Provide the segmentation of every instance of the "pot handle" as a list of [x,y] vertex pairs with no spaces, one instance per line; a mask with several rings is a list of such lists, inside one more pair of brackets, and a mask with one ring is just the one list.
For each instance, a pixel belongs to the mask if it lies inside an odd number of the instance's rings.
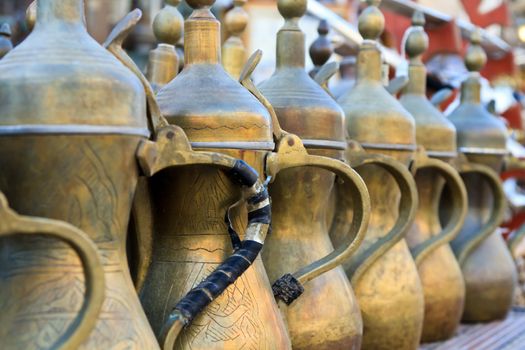
[[186,135],[181,128],[171,125],[158,130],[156,142],[144,141],[139,147],[137,155],[139,163],[145,175],[150,177],[167,168],[182,167],[193,165],[208,165],[223,170],[233,182],[241,186],[243,196],[239,202],[246,201],[248,211],[248,224],[243,242],[232,226],[228,212],[225,219],[227,223],[234,250],[231,256],[220,265],[204,280],[186,294],[176,305],[170,314],[161,332],[160,341],[162,348],[172,350],[179,334],[186,325],[190,324],[194,318],[252,265],[263,246],[271,221],[271,206],[266,184],[260,182],[258,173],[243,161],[219,153],[209,152],[196,152],[192,150]]
[[414,176],[416,175],[418,170],[425,169],[432,169],[441,175],[445,180],[449,188],[452,195],[452,207],[451,209],[452,215],[445,227],[439,233],[434,235],[430,238],[410,249],[413,257],[417,265],[430,253],[440,246],[451,241],[457,236],[464,224],[468,208],[466,188],[457,170],[450,165],[440,160],[427,157],[423,150],[418,150],[418,154],[415,161],[412,163],[411,170]]
[[83,266],[85,279],[85,297],[77,316],[58,340],[49,348],[55,350],[75,350],[85,341],[95,326],[104,300],[105,286],[105,278],[100,256],[96,246],[83,231],[65,222],[42,218],[29,217],[17,215],[13,210],[9,208],[8,203],[4,195],[0,193],[0,238],[11,236],[27,236],[44,235],[55,238],[71,246],[77,254]]
[[451,242],[451,246],[461,266],[469,255],[478,245],[495,231],[499,226],[503,219],[506,207],[506,199],[501,182],[497,173],[489,167],[484,165],[468,162],[461,162],[457,167],[458,172],[462,175],[475,173],[484,178],[493,194],[493,206],[488,220],[478,231],[472,232],[460,232],[458,236]]
[[[372,264],[405,236],[415,217],[418,201],[416,186],[413,177],[405,165],[389,157],[376,154],[368,154],[364,150],[355,152],[355,148],[360,146],[351,141],[352,150],[349,149],[347,153],[347,161],[353,168],[357,168],[367,165],[375,165],[380,167],[392,175],[400,189],[401,195],[398,218],[395,224],[387,234],[379,239],[368,247],[359,251],[345,263],[345,270],[351,279],[351,283],[355,285]],[[347,224],[347,214],[342,207],[338,204],[330,232],[330,237],[337,237],[341,227]],[[341,204],[349,199],[344,196],[338,196],[338,203]]]
[[276,153],[269,153],[266,159],[266,175],[273,179],[281,170],[302,167],[315,167],[330,171],[344,181],[345,194],[352,199],[352,203],[354,214],[349,230],[344,234],[345,240],[341,245],[328,255],[291,274],[286,274],[277,280],[272,287],[275,297],[289,305],[304,292],[303,285],[314,278],[340,265],[358,249],[366,233],[369,219],[370,201],[366,185],[359,175],[349,166],[343,162],[332,158],[309,155],[298,137],[288,133],[278,144]]

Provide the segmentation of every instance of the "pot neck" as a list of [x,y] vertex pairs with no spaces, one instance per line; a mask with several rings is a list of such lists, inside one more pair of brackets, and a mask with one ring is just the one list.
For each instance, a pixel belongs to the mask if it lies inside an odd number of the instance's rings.
[[408,72],[409,80],[407,85],[404,90],[404,93],[407,93],[421,95],[425,95],[426,91],[426,68],[424,64],[419,60],[415,60],[410,63]]
[[382,79],[382,64],[381,53],[377,47],[376,41],[365,40],[361,46],[357,58],[357,77],[356,82],[359,83],[366,80],[371,81],[375,81],[381,83]]
[[467,103],[481,104],[481,85],[480,80],[479,82],[480,77],[479,73],[475,72],[471,72],[466,80],[462,83],[461,88],[461,103]]
[[221,56],[220,24],[213,15],[208,8],[204,8],[194,10],[190,17],[185,21],[184,30],[184,45],[185,65],[200,64],[220,64]]
[[83,0],[38,0],[37,5],[37,13],[36,28],[53,25],[58,23],[72,26],[85,27],[84,2]]
[[277,35],[277,44],[276,49],[277,55],[276,59],[277,63],[277,69],[289,67],[302,68],[304,69],[305,65],[305,36],[298,26],[298,19],[287,19],[285,24],[279,31]]

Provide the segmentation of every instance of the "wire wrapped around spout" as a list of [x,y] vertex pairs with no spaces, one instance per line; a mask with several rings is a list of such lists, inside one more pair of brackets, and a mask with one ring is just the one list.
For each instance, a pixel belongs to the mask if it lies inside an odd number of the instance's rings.
[[[231,179],[244,187],[244,193],[248,193],[246,200],[248,207],[248,224],[244,240],[238,244],[232,239],[236,248],[231,256],[220,265],[203,281],[189,292],[176,305],[168,318],[161,335],[161,344],[164,350],[172,350],[179,334],[185,326],[189,324],[199,313],[232,284],[252,265],[262,248],[271,223],[271,206],[267,186],[259,181],[257,172],[244,162],[239,159],[228,173]],[[229,221],[230,232],[236,234],[231,227],[231,223]]]

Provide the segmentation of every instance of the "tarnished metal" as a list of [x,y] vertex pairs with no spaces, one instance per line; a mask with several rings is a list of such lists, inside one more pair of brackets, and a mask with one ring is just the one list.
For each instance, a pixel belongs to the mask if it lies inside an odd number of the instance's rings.
[[[7,237],[18,236],[12,240],[18,239],[22,242],[29,239],[33,236],[46,236],[63,242],[71,247],[78,256],[84,270],[85,286],[85,299],[80,309],[79,314],[67,328],[63,336],[53,341],[49,349],[59,349],[70,350],[77,349],[92,331],[97,321],[104,299],[105,283],[101,257],[98,252],[96,246],[86,234],[73,226],[61,221],[39,218],[19,216],[10,208],[4,195],[0,192],[0,237],[4,239]],[[0,332],[3,347],[15,348],[20,345],[17,341],[18,337],[13,337],[14,333],[7,333],[9,327],[4,327]],[[5,301],[10,299],[9,292],[16,294],[28,294],[27,285],[18,283],[12,291],[0,291],[0,295]],[[2,307],[2,313],[10,313],[17,312],[14,308],[16,303]],[[8,279],[17,279],[12,276]],[[16,338],[11,340],[8,338]]]
[[[423,292],[416,267],[404,237],[412,221],[400,225],[398,219],[402,215],[406,215],[413,220],[418,198],[413,199],[412,207],[398,206],[400,196],[417,196],[414,181],[408,182],[411,186],[403,185],[398,181],[399,189],[391,176],[380,167],[364,163],[360,170],[370,192],[372,208],[371,220],[365,241],[357,255],[351,258],[344,266],[351,279],[362,312],[364,325],[363,348],[386,349],[417,349],[420,339],[424,313]],[[357,57],[357,81],[351,91],[337,99],[346,114],[346,124],[349,137],[360,143],[368,153],[387,155],[402,163],[390,162],[399,165],[401,174],[415,157],[416,141],[414,120],[398,101],[385,90],[381,78],[382,65],[381,54],[375,41],[384,29],[384,17],[377,7],[379,1],[369,1],[370,6],[364,10],[359,19],[359,30],[364,38]]]
[[150,52],[146,71],[146,75],[154,90],[157,91],[163,87],[173,79],[177,74],[179,70],[179,59],[175,47],[183,33],[183,24],[184,20],[177,8],[181,0],[167,0],[165,6],[156,16],[153,23],[153,32],[159,43],[157,47]]
[[[457,171],[439,159],[446,161],[456,156],[456,134],[454,126],[426,98],[426,69],[420,57],[428,47],[428,38],[423,28],[425,20],[422,13],[416,12],[412,19],[412,25],[405,35],[405,51],[410,59],[408,71],[410,81],[403,91],[400,102],[413,115],[416,126],[416,142],[423,147],[415,161],[415,176],[419,197],[419,206],[414,224],[407,235],[407,241],[416,261],[424,292],[425,310],[422,337],[422,342],[433,342],[448,339],[454,335],[461,319],[465,296],[465,286],[459,265],[448,243],[457,236],[464,223],[467,210],[466,189]],[[454,197],[450,211],[453,215],[448,222],[443,228],[439,219],[439,203],[445,183],[448,179],[449,191]],[[432,167],[421,168],[425,163]]]
[[[185,23],[185,68],[175,79],[158,92],[159,108],[169,121],[183,128],[193,146],[200,151],[213,150],[242,159],[259,171],[274,179],[279,171],[307,166],[320,167],[334,172],[345,180],[346,188],[354,199],[356,215],[346,245],[324,258],[292,274],[294,279],[303,284],[336,266],[355,249],[365,232],[368,219],[368,195],[364,183],[352,169],[343,163],[327,158],[308,155],[299,138],[282,131],[269,104],[253,85],[249,77],[260,57],[260,51],[249,62],[239,78],[248,90],[229,76],[220,64],[220,24],[208,10],[214,1],[193,0],[187,3],[195,9]],[[157,335],[168,334],[162,346],[168,348],[173,340],[170,336],[172,330],[161,329],[169,314],[164,305],[173,305],[177,298],[197,284],[206,272],[224,260],[231,248],[228,228],[224,221],[224,213],[239,196],[239,191],[221,170],[199,165],[160,173],[150,181],[149,191],[144,198],[149,198],[154,209],[150,216],[154,241],[148,271],[140,289],[140,296],[151,323]],[[176,342],[177,348],[258,348],[281,349],[291,348],[286,329],[271,293],[267,275],[261,260],[257,258],[253,265],[225,293],[204,310],[191,326],[183,330]],[[245,205],[233,207],[229,214],[237,231],[245,225]],[[148,230],[147,225],[140,225],[142,229]]]
[[[305,72],[305,36],[297,24],[306,11],[306,1],[277,1],[279,11],[286,21],[277,34],[277,65],[274,74],[259,86],[262,93],[269,101],[275,110],[280,126],[300,137],[309,154],[325,156],[340,160],[344,157],[346,146],[343,111],[331,97]],[[281,173],[270,188],[274,208],[272,237],[268,239],[267,248],[263,253],[263,258],[270,280],[275,280],[291,268],[296,269],[329,253],[334,249],[329,237],[325,219],[334,186],[335,176],[325,170],[302,168]],[[339,266],[306,284],[304,294],[285,310],[288,328],[294,349],[330,349],[339,348],[358,349],[361,343],[362,331],[362,320],[354,293],[343,268]],[[330,57],[331,50],[327,53],[325,61]],[[320,329],[329,329],[329,332],[319,332]],[[309,51],[317,51],[316,46]]]
[[[487,175],[483,178],[480,174],[472,173],[463,175],[468,194],[469,208],[466,222],[458,237],[451,244],[461,265],[466,285],[466,300],[463,321],[480,322],[503,318],[507,313],[511,305],[516,282],[516,273],[514,263],[506,246],[498,232],[494,232],[501,222],[506,200],[496,173],[500,171],[506,154],[507,132],[503,122],[488,112],[480,102],[480,71],[486,61],[486,55],[480,45],[481,39],[479,32],[474,31],[471,37],[471,44],[465,57],[465,62],[470,74],[461,86],[461,103],[448,117],[457,128],[457,142],[458,150],[463,153],[473,166],[484,165],[483,169]],[[489,166],[493,171],[485,169]]]
[[[141,83],[135,76],[87,34],[83,21],[85,3],[81,0],[38,0],[36,25],[30,36],[0,61],[0,92],[3,98],[0,122],[0,190],[4,192],[14,210],[21,214],[62,220],[71,223],[86,233],[95,244],[101,256],[106,285],[101,312],[95,319],[94,330],[83,335],[74,348],[106,349],[124,347],[132,349],[154,349],[158,346],[133,287],[126,257],[126,234],[132,200],[139,172],[135,156],[137,148],[149,132],[146,119],[146,100]],[[44,238],[28,237],[21,239],[14,237],[0,241],[3,275],[0,292],[3,307],[0,316],[3,349],[46,349],[70,336],[68,331],[84,301],[84,278],[80,260],[74,250],[59,242]]]
[[222,64],[225,70],[235,79],[239,79],[241,73],[246,62],[247,56],[245,47],[242,41],[241,37],[248,23],[248,15],[243,8],[247,0],[236,0],[233,2],[234,8],[227,12],[224,18],[225,29],[229,36],[225,41],[222,47]]

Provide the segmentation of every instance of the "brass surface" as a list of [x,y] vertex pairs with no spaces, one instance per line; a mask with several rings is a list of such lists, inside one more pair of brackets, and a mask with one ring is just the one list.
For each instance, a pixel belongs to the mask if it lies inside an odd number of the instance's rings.
[[[305,37],[297,23],[304,13],[306,1],[277,1],[278,7],[286,22],[277,35],[277,66],[273,75],[259,86],[261,92],[274,108],[279,124],[286,130],[295,134],[301,138],[309,154],[325,156],[339,160],[343,158],[346,141],[344,134],[344,115],[337,103],[305,72]],[[330,253],[334,248],[330,240],[326,220],[328,204],[334,190],[335,176],[326,170],[302,168],[283,171],[270,186],[273,208],[272,234],[263,253],[263,258],[270,280],[275,280],[291,269],[297,269]],[[362,329],[362,319],[352,287],[342,268],[338,267],[308,282],[301,297],[284,310],[293,349],[359,349],[361,345]]]
[[[158,336],[169,312],[164,305],[172,305],[229,255],[231,251],[231,244],[224,218],[225,212],[240,196],[239,190],[222,171],[203,165],[159,172],[149,183],[148,189],[154,211],[154,244],[149,269],[140,291],[141,299],[154,330]],[[225,72],[220,64],[220,32],[219,23],[208,10],[213,1],[190,1],[189,5],[195,9],[185,23],[185,66],[181,73],[157,93],[160,109],[170,124],[175,124],[183,128],[194,149],[201,151],[216,151],[244,160],[260,173],[264,175],[264,160],[267,151],[274,148],[271,121],[268,111],[245,89]],[[290,349],[290,342],[285,325],[275,302],[262,261],[259,257],[247,271],[182,332],[176,343],[176,349],[235,349],[239,348],[268,349]],[[245,208],[241,208],[230,215],[239,233],[245,225]],[[170,280],[162,277],[164,273],[169,274]]]
[[241,73],[246,62],[247,56],[246,50],[241,38],[242,35],[248,23],[248,15],[243,8],[247,0],[235,0],[233,9],[227,12],[224,18],[225,29],[229,36],[222,45],[222,64],[224,68],[230,75],[233,79],[239,79]]
[[[249,77],[260,57],[259,52],[248,62],[247,67],[241,74],[241,79],[249,90],[244,88],[227,74],[220,65],[219,42],[219,25],[208,10],[209,3],[195,1],[190,4],[195,10],[185,24],[185,67],[178,77],[158,93],[160,107],[169,122],[180,125],[186,132],[195,149],[207,149],[234,155],[274,179],[279,171],[307,166],[329,169],[345,179],[355,203],[356,216],[348,233],[354,240],[349,239],[338,249],[324,258],[296,271],[293,276],[301,283],[305,283],[340,264],[342,260],[356,249],[366,229],[369,203],[366,188],[357,174],[345,164],[328,158],[310,156],[305,151],[300,139],[282,131],[269,104],[255,88]],[[224,212],[238,196],[238,192],[220,171],[201,167],[181,170],[176,173],[159,173],[150,186],[155,204],[164,209],[162,213],[157,210],[155,230],[156,240],[172,239],[176,234],[178,243],[159,244],[160,250],[152,254],[152,263],[141,293],[143,303],[156,332],[163,321],[163,308],[166,301],[177,293],[184,293],[198,281],[195,268],[202,272],[223,260],[229,244],[229,238],[223,219]],[[285,327],[271,294],[265,269],[258,259],[255,264],[220,298],[210,305],[192,325],[183,331],[176,348],[241,348],[282,349],[291,347]],[[157,278],[167,271],[177,277],[172,285]],[[241,212],[233,216],[237,229],[243,225]],[[293,272],[295,266],[286,266],[286,272]],[[175,250],[165,248],[178,244]],[[275,251],[273,247],[267,247],[267,251]],[[278,152],[268,154],[273,148]],[[278,147],[274,146],[274,134]],[[167,216],[165,212],[178,214]],[[262,105],[253,95],[262,100]]]
[[[20,216],[10,209],[4,195],[0,192],[0,237],[19,236],[16,238],[23,238],[21,243],[28,243],[25,238],[38,235],[47,236],[62,241],[74,249],[81,261],[84,270],[85,284],[85,299],[75,320],[69,326],[64,335],[56,340],[50,347],[51,349],[72,350],[77,349],[82,342],[88,337],[95,325],[103,303],[105,286],[104,273],[100,256],[95,245],[85,233],[74,227],[64,222],[41,218],[27,217]],[[21,284],[10,290],[1,290],[0,295],[3,300],[12,300],[11,294],[26,295],[31,293],[30,286],[26,284]],[[17,338],[8,333],[10,327],[3,327],[1,334],[3,346],[16,347]],[[13,303],[2,309],[3,313],[11,314],[16,312],[17,303]],[[9,266],[12,268],[16,271],[16,266]]]
[[[428,37],[424,31],[424,15],[416,11],[412,19],[412,25],[405,35],[405,51],[409,58],[409,82],[403,91],[400,102],[413,115],[416,125],[416,142],[425,149],[419,151],[423,156],[422,160],[416,159],[414,172],[419,198],[419,205],[414,224],[407,235],[407,242],[416,260],[424,292],[425,310],[422,337],[422,342],[433,342],[445,340],[453,336],[460,322],[465,298],[465,285],[459,265],[448,243],[457,236],[464,223],[467,210],[467,196],[465,187],[457,171],[437,159],[448,160],[456,155],[456,134],[454,126],[426,98],[426,69],[420,57],[428,47]],[[449,183],[449,193],[455,197],[449,201],[450,211],[453,215],[444,228],[439,221],[439,204],[446,177]],[[430,161],[428,168],[420,168],[426,161]],[[426,155],[434,159],[428,159]]]
[[146,75],[154,90],[157,91],[163,87],[173,79],[177,74],[179,70],[179,58],[174,45],[180,40],[183,32],[183,18],[177,8],[181,0],[168,0],[161,11],[156,16],[153,23],[153,31],[159,43],[157,47],[149,53],[148,65],[146,69]]
[[[83,22],[83,0],[38,0],[37,22],[31,35],[0,61],[0,90],[3,97],[0,125],[0,188],[5,194],[14,210],[21,214],[61,220],[71,223],[86,233],[96,245],[101,256],[106,286],[102,308],[93,330],[77,349],[105,349],[123,347],[131,349],[157,349],[158,345],[133,287],[126,256],[126,235],[132,201],[139,172],[135,155],[139,143],[148,136],[145,96],[139,80],[127,69],[88,35]],[[16,294],[2,295],[2,302],[12,306],[16,312],[1,312],[0,320],[5,326],[4,349],[37,349],[48,348],[65,334],[75,318],[84,298],[84,278],[80,260],[72,249],[59,242],[29,237],[23,240],[9,238],[2,241],[1,259],[9,277],[2,280],[1,293],[21,289]]]
[[[364,242],[357,254],[345,265],[360,305],[364,324],[363,349],[417,349],[420,339],[424,311],[423,292],[415,263],[411,255],[404,237],[413,220],[418,199],[414,197],[410,207],[399,202],[402,196],[417,197],[413,179],[396,182],[383,166],[364,163],[358,170],[365,181],[370,192],[372,212],[368,231]],[[381,55],[375,41],[384,29],[384,17],[377,7],[378,1],[369,1],[371,5],[363,11],[359,19],[359,29],[364,38],[357,57],[357,84],[348,92],[337,100],[346,114],[346,127],[350,138],[360,143],[368,153],[390,156],[406,167],[415,156],[416,140],[414,118],[384,89],[381,79]],[[392,161],[392,166],[400,167],[398,178],[409,170]],[[405,223],[401,227],[398,220],[401,215],[405,215]]]
[[[485,173],[470,173],[463,175],[468,194],[469,208],[465,224],[458,237],[452,242],[452,246],[461,264],[466,286],[466,302],[462,320],[470,322],[482,322],[503,318],[510,308],[517,277],[512,258],[499,233],[494,231],[501,223],[505,200],[497,174],[501,170],[506,144],[507,133],[502,122],[488,112],[482,105],[480,99],[480,77],[479,72],[486,60],[486,56],[480,45],[481,39],[480,35],[476,30],[471,36],[471,44],[466,54],[465,61],[470,72],[468,78],[463,82],[461,90],[461,103],[448,117],[455,125],[458,133],[457,140],[458,148],[474,166],[478,164],[485,165],[484,169]],[[485,167],[491,167],[492,172]]]

